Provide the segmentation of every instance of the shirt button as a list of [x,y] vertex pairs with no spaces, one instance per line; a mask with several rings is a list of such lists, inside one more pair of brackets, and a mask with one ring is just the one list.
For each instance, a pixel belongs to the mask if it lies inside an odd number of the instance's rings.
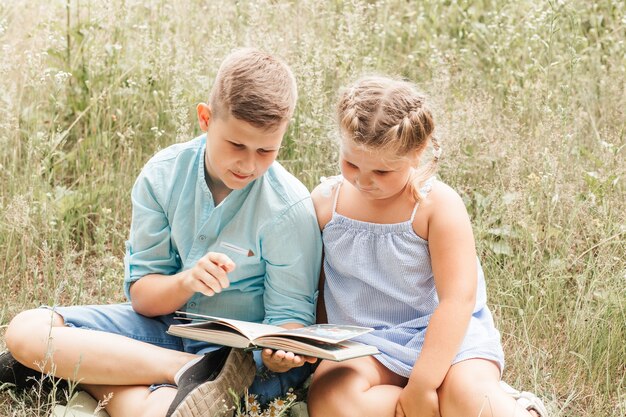
[[187,307],[194,308],[196,307],[196,303],[194,302],[190,302],[188,305],[189,306]]
[[200,235],[199,238],[200,241],[205,241],[206,239],[206,235]]

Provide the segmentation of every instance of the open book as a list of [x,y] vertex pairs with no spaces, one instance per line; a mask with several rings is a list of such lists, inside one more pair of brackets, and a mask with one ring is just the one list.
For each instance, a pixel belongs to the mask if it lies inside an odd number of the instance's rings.
[[181,337],[222,345],[240,348],[253,349],[266,347],[277,350],[282,350],[304,355],[337,361],[380,353],[376,347],[348,340],[354,337],[370,332],[372,328],[344,325],[318,324],[296,329],[287,329],[277,326],[269,325],[183,312],[176,312],[194,319],[193,323],[171,325],[168,330],[169,334]]

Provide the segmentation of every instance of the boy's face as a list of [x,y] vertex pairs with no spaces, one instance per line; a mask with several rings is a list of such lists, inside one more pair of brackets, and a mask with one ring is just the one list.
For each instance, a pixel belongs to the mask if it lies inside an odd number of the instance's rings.
[[207,151],[205,155],[205,165],[212,184],[218,187],[224,186],[229,189],[241,189],[254,180],[264,174],[276,158],[285,132],[287,128],[287,120],[275,130],[268,131],[258,128],[245,121],[237,119],[231,115],[215,117],[207,104],[201,103],[198,107],[198,117],[201,129],[207,133]]

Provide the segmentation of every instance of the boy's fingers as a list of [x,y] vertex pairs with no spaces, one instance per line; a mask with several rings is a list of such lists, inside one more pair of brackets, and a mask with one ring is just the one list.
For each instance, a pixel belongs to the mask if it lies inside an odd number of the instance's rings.
[[211,297],[216,294],[215,291],[205,285],[202,285],[202,288],[197,289],[197,292],[201,292],[203,295]]
[[213,263],[217,265],[221,268],[226,272],[231,272],[235,269],[236,265],[227,255],[222,253],[216,252],[209,252],[207,255],[208,259]]
[[188,288],[196,292],[199,292],[207,296],[212,296],[216,293],[205,283],[204,275],[209,276],[204,270],[200,268],[195,267],[190,271],[189,277],[190,278],[186,280]]
[[264,348],[262,352],[262,356],[269,360],[277,364],[281,364],[290,363],[291,365],[300,366],[307,362],[312,363],[316,363],[318,359],[317,358],[308,356],[295,354],[292,352],[287,352],[280,350],[275,351],[268,348]]
[[213,277],[212,277],[206,281],[208,282],[205,282],[205,285],[209,288],[215,293],[219,293],[221,292],[223,287],[221,286],[219,281]]
[[295,355],[294,360],[293,358],[293,363],[299,366],[301,366],[308,362],[309,363],[315,363],[317,362],[317,358],[303,355]]
[[207,256],[210,266],[210,272],[218,281],[221,288],[226,288],[230,286],[230,282],[227,276],[227,272],[232,272],[235,268],[235,263],[226,255],[222,253],[213,252],[209,252]]
[[266,357],[265,358],[274,362],[280,361],[282,359],[276,355],[280,351],[275,351],[273,350],[268,348],[264,348],[262,352],[262,356]]
[[224,269],[217,264],[211,261],[210,261],[203,264],[204,273],[201,278],[204,283],[214,289],[216,285],[219,287],[216,292],[220,292],[222,288],[227,288],[229,285],[229,280],[226,273]]
[[204,271],[199,277],[199,279],[204,286],[209,289],[215,293],[221,293],[223,287],[217,277],[213,276],[210,272]]

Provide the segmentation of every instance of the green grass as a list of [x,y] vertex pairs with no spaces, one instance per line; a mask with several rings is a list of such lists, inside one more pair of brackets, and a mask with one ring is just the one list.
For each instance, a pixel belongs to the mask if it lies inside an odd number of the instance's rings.
[[[251,1],[229,2],[145,0],[28,2],[17,0],[0,2],[0,325],[4,327],[17,312],[43,304],[107,303],[122,301],[123,241],[127,237],[130,215],[129,191],[139,170],[153,153],[171,143],[185,141],[199,133],[194,116],[195,103],[206,100],[219,62],[234,46],[256,45],[285,57],[298,77],[300,100],[279,159],[311,189],[322,176],[337,173],[333,106],[340,86],[367,72],[398,74],[416,81],[434,100],[445,153],[439,176],[460,192],[472,216],[478,249],[487,277],[490,304],[502,334],[507,361],[505,379],[515,386],[540,393],[556,416],[621,416],[626,414],[626,222],[625,199],[626,71],[626,5],[622,0],[520,1],[489,0],[361,1]],[[0,416],[46,416],[46,405],[29,397],[14,399],[6,392],[0,394]]]

